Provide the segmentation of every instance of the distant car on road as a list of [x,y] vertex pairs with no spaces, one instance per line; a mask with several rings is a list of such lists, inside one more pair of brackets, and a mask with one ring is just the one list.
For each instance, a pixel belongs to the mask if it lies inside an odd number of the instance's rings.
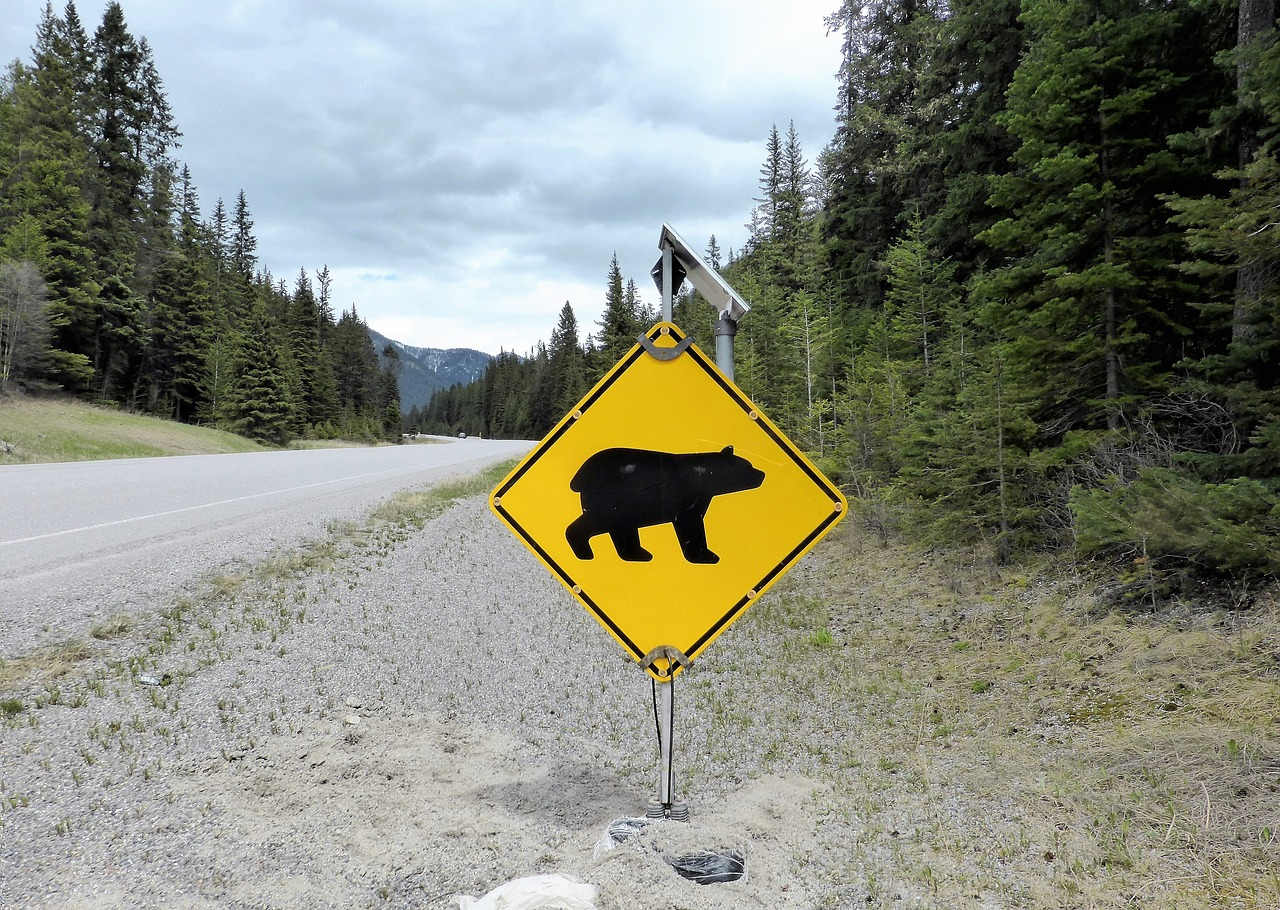
[[464,432],[460,432],[458,435],[458,439],[466,439],[468,435]]

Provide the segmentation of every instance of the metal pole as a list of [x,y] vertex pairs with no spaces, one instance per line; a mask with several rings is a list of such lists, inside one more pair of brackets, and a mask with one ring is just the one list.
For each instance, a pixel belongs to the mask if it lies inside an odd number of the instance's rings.
[[674,714],[674,679],[657,683],[659,740],[661,755],[661,777],[659,783],[659,799],[665,811],[672,805],[673,774],[673,736]]
[[662,246],[662,270],[663,278],[662,301],[662,321],[671,323],[673,316],[673,298],[674,294],[673,283],[674,255],[673,247],[669,244]]
[[720,314],[715,326],[716,354],[717,367],[731,381],[735,381],[734,366],[734,337],[738,330],[737,322],[730,318],[728,310]]
[[661,681],[654,680],[655,711],[657,716],[661,759],[660,777],[657,796],[650,798],[646,811],[646,817],[654,819],[668,818],[675,821],[689,821],[689,809],[687,803],[674,800],[673,752],[674,704],[674,677]]

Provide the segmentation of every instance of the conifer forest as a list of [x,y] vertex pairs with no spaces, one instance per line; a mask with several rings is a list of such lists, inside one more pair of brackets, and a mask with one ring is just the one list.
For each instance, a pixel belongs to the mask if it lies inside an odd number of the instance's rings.
[[[793,126],[767,133],[747,244],[724,254],[711,236],[704,255],[752,306],[736,337],[736,382],[858,502],[869,521],[928,543],[985,547],[999,558],[1056,547],[1162,567],[1171,585],[1192,574],[1258,578],[1280,570],[1280,298],[1280,53],[1274,0],[845,0],[824,22],[844,51],[833,85],[833,136],[806,154]],[[69,3],[63,16],[45,13],[28,63],[14,63],[0,88],[0,382],[43,382],[132,409],[227,426],[261,437],[400,430],[393,358],[374,352],[354,311],[333,319],[326,271],[287,283],[257,269],[252,223],[244,196],[202,218],[191,176],[173,160],[178,135],[145,39],[134,40],[114,4],[91,39]],[[477,383],[454,387],[408,409],[404,429],[538,439],[624,354],[658,314],[613,258],[601,271],[605,309],[598,325],[581,326],[567,301],[547,342],[526,353],[500,352]],[[691,291],[677,300],[673,320],[708,349],[716,313]]]
[[48,4],[36,30],[30,62],[14,61],[0,79],[0,387],[59,388],[90,400],[181,421],[214,424],[274,445],[296,437],[376,439],[400,433],[395,350],[376,352],[355,307],[334,317],[328,268],[286,280],[259,268],[251,210],[242,191],[230,206],[219,198],[204,217],[191,173],[174,158],[180,136],[147,40],[130,33],[120,3],[110,3],[92,37],[70,1],[61,16]]

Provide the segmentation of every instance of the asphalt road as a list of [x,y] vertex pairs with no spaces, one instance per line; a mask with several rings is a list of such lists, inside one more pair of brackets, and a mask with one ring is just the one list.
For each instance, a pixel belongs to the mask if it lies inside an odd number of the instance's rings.
[[397,491],[471,473],[491,463],[524,454],[532,443],[470,439],[450,443],[8,466],[0,467],[0,658],[16,656],[39,644],[82,635],[95,621],[147,609],[224,568],[319,537],[331,520],[356,520]]

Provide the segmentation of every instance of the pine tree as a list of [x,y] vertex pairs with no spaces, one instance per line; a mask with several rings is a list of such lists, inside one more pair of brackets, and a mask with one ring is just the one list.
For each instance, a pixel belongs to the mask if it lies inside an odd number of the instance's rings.
[[719,272],[722,266],[720,249],[715,235],[713,233],[709,238],[707,246],[704,251],[704,259],[709,266],[714,270]]
[[775,123],[771,128],[766,143],[766,159],[760,170],[759,183],[761,195],[754,200],[757,204],[752,214],[750,245],[757,247],[773,240],[777,237],[779,226],[778,204],[785,178],[782,140]]
[[90,208],[81,190],[88,172],[89,149],[79,134],[76,87],[85,75],[74,71],[69,60],[74,57],[61,36],[64,27],[47,6],[33,48],[35,63],[30,69],[14,63],[0,107],[0,243],[7,259],[32,261],[42,273],[50,293],[50,322],[55,332],[49,357],[50,378],[72,391],[82,391],[95,385],[89,359],[96,323],[96,299],[100,288],[90,246]]
[[231,232],[230,223],[223,200],[218,198],[211,214],[208,229],[210,240],[211,252],[220,274],[231,267]]
[[581,398],[587,391],[587,366],[580,342],[577,320],[570,303],[566,301],[559,314],[558,321],[547,347],[539,346],[533,358],[535,374],[528,411],[530,428],[534,436],[544,436]]
[[1017,143],[999,120],[1023,49],[1023,30],[1018,18],[1022,0],[949,0],[949,13],[941,24],[936,77],[930,82],[936,93],[933,105],[948,112],[950,123],[933,125],[920,140],[930,145],[939,165],[941,192],[936,209],[916,203],[914,209],[924,215],[932,243],[957,266],[957,275],[962,281],[991,262],[992,250],[977,240],[978,235],[1008,213],[988,205],[994,177],[1008,172]]
[[545,343],[539,342],[530,357],[531,377],[527,415],[530,435],[535,438],[540,438],[546,435],[563,415],[556,411],[556,396],[554,379],[549,366],[549,356]]
[[1118,430],[1143,399],[1166,390],[1171,369],[1197,325],[1171,261],[1180,238],[1158,206],[1157,193],[1194,177],[1194,163],[1171,155],[1161,138],[1174,128],[1188,124],[1181,102],[1187,80],[1172,67],[1168,55],[1180,54],[1180,16],[1131,0],[1106,13],[1092,0],[1025,0],[1022,18],[1033,41],[1014,78],[1004,123],[1021,144],[1015,158],[1019,171],[996,179],[992,203],[1014,211],[983,236],[1012,260],[985,280],[986,320],[1011,344],[1012,364],[1027,387],[1040,389],[1043,403],[1038,416],[1050,445],[1059,443],[1070,430]]
[[552,389],[553,412],[559,417],[569,412],[587,391],[586,363],[580,346],[578,322],[570,304],[567,300],[560,312],[556,328],[552,332],[549,344],[549,359],[548,368],[552,375],[553,382]]
[[[1238,17],[1236,71],[1237,103],[1243,107],[1249,107],[1249,96],[1256,91],[1257,82],[1255,72],[1258,53],[1264,46],[1263,36],[1273,41],[1276,24],[1276,0],[1240,0]],[[1232,324],[1233,338],[1246,342],[1254,330],[1253,325],[1261,306],[1260,295],[1276,260],[1275,253],[1258,258],[1248,257],[1239,262]],[[1246,127],[1238,144],[1238,164],[1241,189],[1246,192],[1251,188],[1250,167],[1261,144],[1259,135]]]
[[[943,85],[937,84],[937,58],[945,44],[940,38],[949,5],[941,0],[881,0],[871,4],[847,0],[827,21],[828,28],[842,35],[842,63],[839,75],[836,134],[820,158],[823,184],[830,189],[821,225],[835,288],[845,302],[873,310],[879,303],[883,283],[876,264],[882,260],[898,231],[898,218],[910,199],[922,204],[927,214],[936,210],[943,183],[938,177],[940,167],[926,138],[951,112]],[[847,313],[845,331],[856,331],[857,318]]]
[[635,345],[638,337],[646,327],[638,310],[638,296],[633,282],[624,283],[617,256],[615,251],[608,271],[605,307],[600,318],[597,338],[599,346],[594,358],[595,364],[590,376],[592,383],[600,378]]
[[378,405],[382,423],[383,432],[388,438],[397,439],[402,431],[403,416],[401,411],[398,381],[401,365],[399,353],[393,345],[388,344],[383,347],[381,354],[381,370],[379,378]]
[[91,90],[92,145],[96,163],[92,178],[92,243],[102,280],[91,356],[99,379],[99,393],[110,398],[125,398],[136,385],[137,363],[146,334],[144,309],[151,271],[161,252],[148,248],[148,242],[160,235],[148,225],[164,224],[169,212],[152,210],[152,205],[166,206],[172,166],[166,155],[178,137],[147,42],[139,43],[128,30],[120,4],[110,2],[91,45],[96,68]]
[[238,192],[233,218],[230,255],[231,267],[241,276],[247,278],[252,276],[256,270],[257,258],[256,254],[257,240],[252,231],[254,223],[251,219],[243,189]]
[[289,441],[295,407],[281,349],[274,343],[272,327],[264,312],[259,310],[253,318],[250,329],[241,339],[241,346],[236,357],[233,383],[227,400],[221,411],[221,417],[235,432],[271,445],[282,446]]
[[[1207,479],[1222,479],[1244,473],[1262,477],[1280,475],[1280,429],[1275,425],[1280,408],[1280,368],[1276,367],[1280,344],[1280,320],[1276,316],[1280,293],[1280,271],[1277,267],[1274,212],[1280,204],[1280,43],[1275,28],[1249,39],[1236,57],[1237,97],[1218,112],[1219,120],[1233,122],[1240,134],[1237,151],[1248,159],[1243,167],[1224,168],[1219,175],[1224,181],[1211,195],[1170,197],[1170,205],[1179,213],[1174,220],[1187,227],[1192,253],[1182,267],[1196,280],[1204,310],[1216,327],[1208,350],[1197,365],[1195,383],[1224,405],[1243,444],[1225,454],[1202,452],[1193,459]],[[1254,3],[1246,16],[1246,5],[1241,6],[1241,41],[1245,42],[1246,21],[1261,14]]]
[[318,433],[317,427],[333,425],[338,416],[337,388],[329,358],[325,356],[321,340],[319,308],[311,282],[305,270],[299,270],[287,318],[289,345],[298,375],[297,414],[301,431]]
[[800,259],[801,248],[809,219],[813,212],[811,188],[811,177],[794,123],[790,122],[782,150],[781,167],[773,209],[775,213],[775,223],[773,227],[773,238],[780,248],[782,260],[798,272],[803,268]]
[[177,241],[175,247],[158,266],[148,301],[151,333],[146,349],[151,387],[148,408],[180,421],[194,421],[206,404],[203,391],[210,337],[214,327],[212,285],[213,264],[207,253],[197,197],[188,169],[184,167],[181,175]]
[[317,274],[316,281],[319,292],[317,299],[316,323],[318,337],[323,348],[327,342],[329,332],[334,323],[331,292],[332,280],[326,264]]
[[378,357],[366,325],[353,307],[343,312],[330,337],[329,353],[338,394],[341,428],[345,434],[355,437],[380,435],[382,416],[378,399],[378,384],[379,370]]

